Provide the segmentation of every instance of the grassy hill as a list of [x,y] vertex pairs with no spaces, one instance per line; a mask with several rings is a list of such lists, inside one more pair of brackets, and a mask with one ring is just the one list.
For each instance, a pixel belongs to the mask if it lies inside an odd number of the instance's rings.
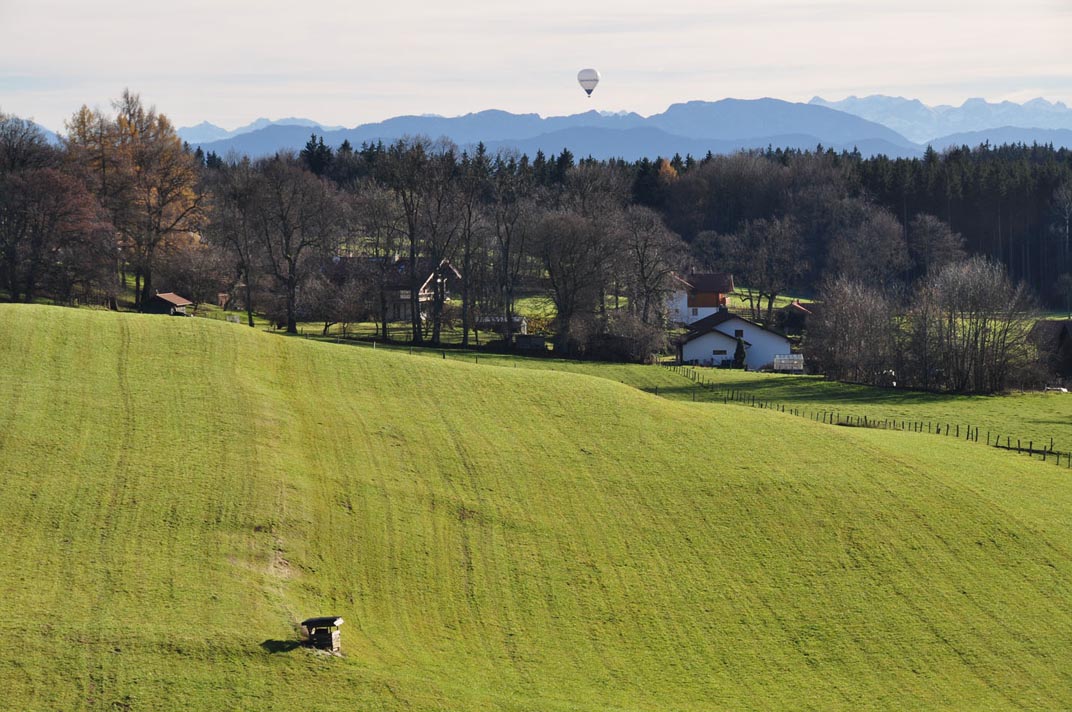
[[[663,400],[627,386],[584,375],[487,366],[287,339],[220,322],[0,305],[0,633],[0,708],[27,709],[707,710],[712,709],[1066,708],[1072,705],[1072,479],[1063,468],[942,438],[831,427],[764,410]],[[344,616],[342,659],[292,647],[297,620],[322,613]]]
[[[767,403],[807,412],[809,417],[818,412],[830,413],[900,423],[921,422],[923,430],[941,425],[966,432],[968,426],[979,429],[981,442],[986,442],[986,436],[1009,438],[1014,446],[1018,438],[1026,449],[1030,440],[1035,447],[1048,446],[1052,437],[1055,450],[1072,453],[1072,395],[1053,392],[1024,392],[991,396],[957,395],[875,387],[827,380],[821,376],[799,376],[714,368],[690,368],[679,373],[660,366],[592,362],[530,357],[455,349],[411,348],[404,346],[388,346],[399,351],[438,359],[442,357],[476,364],[564,371],[593,375],[623,383],[675,400],[721,402],[729,391]],[[697,388],[695,381],[682,373],[696,374],[713,387],[706,389]],[[369,343],[349,342],[355,348],[371,348]]]

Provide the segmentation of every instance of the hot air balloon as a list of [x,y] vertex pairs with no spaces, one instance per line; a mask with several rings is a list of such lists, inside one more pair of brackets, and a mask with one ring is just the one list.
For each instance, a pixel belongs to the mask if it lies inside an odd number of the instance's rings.
[[590,96],[600,80],[600,73],[596,70],[591,68],[587,68],[581,70],[578,74],[578,82],[590,98]]

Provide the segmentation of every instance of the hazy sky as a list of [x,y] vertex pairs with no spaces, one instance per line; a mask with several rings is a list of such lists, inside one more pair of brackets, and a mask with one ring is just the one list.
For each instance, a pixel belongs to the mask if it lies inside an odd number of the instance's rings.
[[[206,119],[230,129],[258,117],[304,116],[329,124],[354,125],[401,114],[439,113],[450,116],[489,108],[554,115],[588,110],[633,110],[649,116],[680,100],[771,96],[790,100],[881,93],[917,97],[928,103],[960,103],[967,97],[1022,100],[1039,96],[1072,104],[1072,0],[543,0],[520,7],[505,0],[399,0],[371,2],[360,0],[190,0],[183,2],[112,0],[0,0],[0,109],[58,128],[82,104],[105,106],[127,86],[183,126]],[[576,84],[576,71],[586,65],[600,69],[604,79],[590,101]]]

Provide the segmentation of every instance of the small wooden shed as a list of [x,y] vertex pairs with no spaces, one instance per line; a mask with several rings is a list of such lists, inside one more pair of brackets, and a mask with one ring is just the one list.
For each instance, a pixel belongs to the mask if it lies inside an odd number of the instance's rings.
[[157,293],[151,299],[147,300],[143,307],[144,313],[151,313],[166,314],[174,316],[187,316],[186,311],[186,307],[194,303],[174,293]]
[[344,622],[343,618],[336,616],[322,616],[307,619],[301,622],[301,629],[303,638],[311,647],[336,653],[341,652],[339,628]]

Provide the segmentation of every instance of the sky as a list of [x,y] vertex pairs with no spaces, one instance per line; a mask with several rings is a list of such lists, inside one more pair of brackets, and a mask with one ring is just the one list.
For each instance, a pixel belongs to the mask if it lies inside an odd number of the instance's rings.
[[[274,119],[297,116],[349,127],[403,114],[457,115],[490,108],[549,116],[596,110],[659,113],[676,101],[771,97],[795,101],[882,93],[958,105],[970,97],[1021,101],[1039,96],[1072,104],[1072,0],[543,0],[521,4],[502,0],[377,0],[190,0],[168,3],[151,0],[0,0],[0,111],[35,120],[56,131],[82,104],[104,108],[127,87],[183,127],[205,120],[230,129],[262,116]],[[578,69],[595,66],[604,78],[590,100],[576,83]]]

